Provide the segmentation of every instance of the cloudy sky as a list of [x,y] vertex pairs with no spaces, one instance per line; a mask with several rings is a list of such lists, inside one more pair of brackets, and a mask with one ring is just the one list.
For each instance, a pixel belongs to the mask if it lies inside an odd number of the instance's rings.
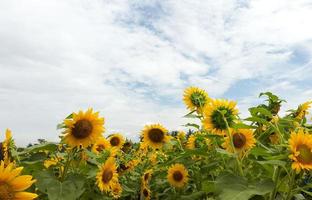
[[153,0],[118,0],[0,0],[0,140],[6,128],[11,128],[18,144],[23,145],[41,138],[57,142],[60,131],[56,130],[56,125],[71,112],[92,107],[105,117],[106,134],[117,131],[135,140],[144,124],[154,122],[162,123],[171,130],[183,128],[185,109],[181,99],[184,88],[191,85],[198,86],[205,89],[211,97],[232,99],[237,101],[241,114],[246,115],[248,106],[261,102],[257,97],[261,91],[272,91],[288,101],[284,106],[284,111],[312,98],[312,0],[187,0]]

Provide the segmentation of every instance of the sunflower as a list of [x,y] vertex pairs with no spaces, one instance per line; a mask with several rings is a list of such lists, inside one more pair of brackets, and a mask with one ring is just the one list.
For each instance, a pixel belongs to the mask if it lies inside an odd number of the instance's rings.
[[209,96],[208,95],[205,90],[195,87],[189,87],[184,90],[183,100],[189,110],[193,111],[196,110],[200,112],[205,105],[207,105],[210,100]]
[[141,195],[143,198],[142,199],[146,200],[150,200],[151,198],[151,192],[147,185],[144,185],[144,183],[141,187]]
[[73,113],[72,118],[70,119],[65,119],[64,122],[65,126],[66,124],[66,128],[64,132],[64,139],[66,143],[72,147],[74,147],[82,145],[84,148],[89,146],[92,144],[94,144],[104,131],[104,127],[103,126],[104,122],[104,118],[99,117],[99,113],[97,112],[93,113],[93,109],[88,109],[86,112],[80,111],[77,113]]
[[9,163],[6,167],[3,161],[1,161],[0,166],[0,199],[3,200],[31,200],[37,198],[38,194],[28,192],[24,192],[24,190],[28,189],[36,180],[32,180],[32,176],[28,175],[21,175],[20,177],[21,170],[22,172],[23,167],[14,168],[13,163]]
[[189,149],[195,149],[196,145],[196,136],[194,135],[190,135],[188,138],[186,145],[186,148]]
[[295,171],[299,172],[303,169],[311,170],[312,168],[312,137],[310,134],[306,133],[301,129],[296,133],[297,132],[291,132],[291,135],[289,141],[289,147],[291,151],[291,155],[288,157],[293,161],[292,165],[292,169],[297,170]]
[[271,143],[276,145],[277,144],[280,142],[280,138],[279,134],[278,134],[274,132],[275,133],[272,133],[269,137],[269,139]]
[[3,160],[5,165],[8,165],[10,162],[11,161],[10,156],[10,147],[12,139],[12,134],[10,129],[7,129],[5,134],[6,136],[6,137],[2,144],[1,142],[0,149],[0,160]]
[[92,151],[97,154],[103,151],[103,150],[107,150],[111,148],[110,142],[104,138],[102,136],[101,139],[100,137],[92,147]]
[[142,145],[145,146],[149,146],[155,149],[160,148],[162,147],[164,143],[168,142],[170,137],[167,134],[168,132],[166,128],[159,124],[153,124],[151,125],[146,125],[142,131],[143,143]]
[[118,183],[113,183],[112,186],[111,193],[113,197],[113,198],[117,199],[121,197],[122,189],[121,185],[117,182]]
[[98,186],[101,191],[105,191],[106,192],[111,191],[114,184],[118,183],[118,176],[116,167],[115,160],[113,157],[109,157],[104,164],[100,167],[100,171],[98,172],[96,177]]
[[178,140],[183,141],[185,139],[186,135],[187,134],[183,131],[178,131],[177,136],[176,135],[177,139],[180,139]]
[[222,145],[228,152],[232,152],[233,154],[233,149],[231,144],[231,140],[232,140],[235,150],[235,152],[242,153],[243,153],[249,150],[253,147],[255,146],[256,141],[253,135],[253,131],[249,129],[240,129],[236,130],[231,130],[230,135],[232,136],[228,137],[230,136],[225,137],[225,140],[223,144]]
[[[224,136],[227,128],[226,123],[227,120],[228,126],[229,124],[230,128],[233,124],[237,114],[238,114],[238,110],[236,108],[236,103],[237,102],[220,99],[216,99],[211,101],[211,104],[209,104],[203,109],[204,118],[202,122],[203,126],[206,130],[210,131],[215,134]],[[226,121],[225,122],[224,117],[226,120]]]
[[312,106],[309,104],[312,104],[312,101],[308,101],[304,103],[300,105],[299,104],[297,111],[295,113],[295,118],[301,120],[299,119],[303,119],[304,118],[307,113],[308,115],[308,109]]
[[119,149],[122,147],[125,142],[125,141],[124,137],[120,134],[118,133],[114,133],[116,134],[112,134],[108,139],[109,142],[111,146],[116,148]]
[[146,184],[144,185],[148,184],[149,180],[150,181],[152,174],[153,170],[152,169],[148,169],[150,170],[145,171],[142,177],[142,180],[143,184]]
[[170,184],[175,187],[180,188],[184,187],[184,186],[188,181],[188,172],[184,165],[180,164],[173,164],[168,170],[167,178]]

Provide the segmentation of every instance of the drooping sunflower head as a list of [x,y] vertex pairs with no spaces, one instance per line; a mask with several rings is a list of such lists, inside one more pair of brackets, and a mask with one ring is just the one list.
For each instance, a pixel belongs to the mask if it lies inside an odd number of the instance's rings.
[[143,143],[142,145],[145,146],[149,146],[155,149],[160,148],[167,142],[168,142],[169,138],[168,134],[168,130],[161,125],[159,124],[154,124],[150,125],[146,125],[142,131]]
[[123,145],[125,143],[125,139],[124,138],[121,134],[117,133],[113,134],[108,138],[108,140],[110,143],[111,147],[116,147],[114,148],[120,149]]
[[103,151],[103,150],[107,150],[111,148],[110,142],[104,138],[102,137],[100,137],[92,147],[92,151],[97,154]]
[[203,112],[204,116],[204,118],[202,121],[203,127],[207,130],[215,134],[224,136],[227,128],[226,122],[229,126],[230,127],[233,125],[235,120],[238,113],[238,111],[236,107],[236,103],[237,102],[220,99],[216,99],[211,101],[211,103],[206,106],[205,107]]
[[144,197],[142,199],[146,200],[150,200],[151,198],[151,192],[147,185],[145,185],[143,184],[141,188],[141,197]]
[[167,178],[169,183],[174,187],[180,188],[184,187],[186,183],[187,183],[189,178],[188,177],[188,172],[184,165],[180,164],[173,164],[168,170]]
[[230,138],[229,136],[225,137],[225,140],[222,146],[229,152],[233,152],[231,141],[232,140],[234,148],[235,148],[235,152],[242,153],[243,153],[249,150],[253,147],[255,146],[256,141],[254,137],[253,132],[251,129],[240,129],[236,130],[231,130],[230,134]]
[[312,101],[308,101],[298,106],[297,111],[295,113],[295,118],[300,120],[304,118],[306,114],[307,116],[308,112],[308,109],[311,107]]
[[88,109],[86,112],[80,111],[77,113],[73,113],[71,119],[65,119],[64,122],[65,126],[66,124],[66,128],[64,132],[64,140],[69,146],[74,147],[78,146],[87,147],[96,142],[96,141],[101,135],[104,131],[104,118],[99,117],[99,113],[97,112],[94,113],[92,109]]
[[6,167],[3,161],[1,161],[0,164],[0,195],[1,193],[0,199],[7,200],[31,200],[37,198],[38,196],[37,194],[28,192],[24,192],[24,190],[28,189],[36,180],[32,180],[32,176],[28,175],[20,175],[21,171],[22,171],[23,167],[14,168],[13,163],[9,163]]
[[111,191],[112,187],[118,182],[118,176],[116,167],[115,160],[113,157],[109,157],[106,161],[100,168],[99,172],[98,172],[96,177],[97,181],[97,184],[100,190],[103,191],[107,192]]
[[206,91],[202,89],[195,87],[189,87],[184,90],[183,100],[189,110],[193,111],[194,110],[201,111],[204,106],[207,105],[210,100],[210,99]]
[[311,170],[312,168],[312,137],[310,134],[306,133],[301,129],[300,128],[298,132],[292,132],[289,141],[289,146],[291,153],[292,154],[288,157],[293,161],[292,166],[292,168],[298,172],[305,169],[307,170]]

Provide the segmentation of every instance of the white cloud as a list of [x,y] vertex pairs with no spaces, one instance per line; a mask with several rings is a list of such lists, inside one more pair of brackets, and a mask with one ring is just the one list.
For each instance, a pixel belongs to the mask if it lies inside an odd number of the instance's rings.
[[[178,129],[185,121],[180,117],[186,112],[180,100],[184,86],[192,84],[205,88],[211,96],[220,97],[239,80],[256,78],[261,80],[258,90],[253,91],[256,99],[257,92],[268,89],[285,94],[290,90],[296,94],[302,94],[300,100],[311,96],[309,90],[304,91],[295,83],[299,78],[311,79],[311,65],[306,64],[300,68],[290,63],[294,47],[303,48],[312,55],[311,35],[312,29],[309,22],[312,17],[311,4],[308,0],[292,1],[201,1],[147,1],[63,0],[48,1],[32,0],[25,1],[9,0],[1,0],[0,5],[0,129],[2,133],[7,126],[12,129],[19,144],[26,144],[38,138],[46,138],[50,140],[57,140],[56,124],[62,120],[68,113],[92,106],[106,117],[108,132],[121,131],[131,138],[137,138],[138,133],[146,122],[161,122],[171,129]],[[245,108],[253,102],[247,97],[242,97],[240,107]],[[271,87],[273,74],[279,83]],[[297,103],[296,98],[286,95]]]

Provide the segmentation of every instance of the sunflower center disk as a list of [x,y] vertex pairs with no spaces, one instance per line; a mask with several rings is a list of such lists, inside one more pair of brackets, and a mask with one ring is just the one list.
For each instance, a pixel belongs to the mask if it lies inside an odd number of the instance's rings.
[[183,174],[179,171],[175,171],[173,174],[173,179],[178,182],[180,182],[183,178]]
[[14,196],[13,195],[10,191],[10,189],[8,185],[6,184],[4,184],[0,182],[0,200],[12,200]]
[[233,135],[233,143],[235,148],[241,148],[245,145],[246,141],[246,137],[242,134],[241,133],[237,133]]
[[106,170],[108,169],[104,170],[102,177],[102,181],[105,183],[108,183],[113,177],[113,172],[110,170]]
[[115,137],[112,137],[110,140],[110,144],[113,146],[118,146],[120,142],[119,138]]
[[143,194],[146,198],[147,196],[148,198],[149,194],[148,190],[144,188],[143,190]]
[[102,144],[98,145],[97,144],[96,150],[100,152],[105,149],[104,145],[100,145]]
[[82,119],[83,120],[78,120],[75,124],[73,129],[72,132],[74,136],[75,137],[79,139],[83,139],[87,137],[92,133],[93,127],[90,121]]
[[160,143],[163,142],[164,136],[164,134],[162,130],[158,129],[152,129],[148,132],[148,136],[151,141],[156,143]]
[[205,105],[206,101],[206,99],[204,95],[200,93],[196,92],[193,93],[193,95],[192,93],[190,98],[194,106],[195,105],[197,107],[201,107]]
[[149,173],[146,173],[144,176],[144,180],[147,181],[149,177]]
[[298,161],[304,164],[311,164],[312,162],[312,154],[311,150],[308,146],[303,144],[304,145],[299,145],[297,148],[300,153],[298,156]]

